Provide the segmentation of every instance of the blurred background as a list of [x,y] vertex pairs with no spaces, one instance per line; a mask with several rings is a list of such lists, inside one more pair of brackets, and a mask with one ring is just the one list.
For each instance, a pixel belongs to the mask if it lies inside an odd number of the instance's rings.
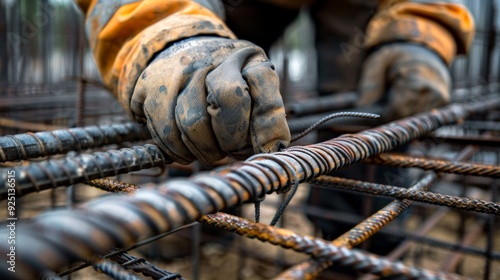
[[[83,25],[83,16],[71,0],[0,0],[0,135],[15,134],[30,131],[34,132],[91,125],[104,125],[130,121],[110,92],[103,86],[91,54],[87,46]],[[498,12],[500,0],[464,0],[459,2],[469,7],[475,17],[477,28],[476,37],[469,55],[455,60],[452,66],[455,98],[460,98],[483,86],[500,82],[500,16]],[[270,51],[270,57],[284,81],[283,93],[286,101],[295,101],[315,95],[316,67],[312,21],[302,12],[299,17],[287,30],[283,36]],[[201,254],[206,257],[200,273],[203,279],[222,279],[220,275],[210,276],[213,268],[224,268],[232,278],[257,279],[269,278],[287,265],[302,260],[304,256],[290,253],[284,262],[282,251],[267,247],[258,242],[244,239],[236,249],[228,250],[225,242],[215,242],[203,247]],[[172,270],[185,272],[188,280],[193,264],[193,260],[180,258],[175,263],[170,262],[178,256],[170,253],[177,250],[179,257],[191,253],[189,240],[192,233],[188,231],[169,241],[140,252],[161,264],[166,258]],[[22,199],[26,217],[50,207],[67,207],[66,192],[60,189],[38,197],[28,196]],[[287,215],[287,225],[301,234],[318,234],[297,207]],[[162,181],[164,177],[153,177],[155,172],[147,171],[141,175],[123,176],[119,180],[141,183]],[[252,257],[244,266],[236,259],[244,252],[243,247],[256,249]],[[269,210],[263,210],[263,219],[268,220],[281,198],[275,197],[268,200]],[[85,201],[104,192],[78,190],[79,201]],[[455,215],[442,225],[454,232],[453,224],[460,223]],[[77,279],[96,279],[92,271],[71,276]],[[301,204],[306,194],[300,191],[291,208]],[[212,236],[232,243],[234,237],[218,233]],[[480,273],[474,270],[480,266],[468,267],[468,274],[481,279]],[[436,234],[446,237],[450,232],[442,231]],[[204,169],[199,166],[194,166],[188,171]],[[493,279],[500,276],[497,271],[492,273]],[[432,266],[432,257],[424,265]],[[271,262],[278,255],[281,262]],[[486,153],[498,155],[498,150]],[[497,157],[492,162],[499,162]],[[177,172],[184,172],[181,167]]]

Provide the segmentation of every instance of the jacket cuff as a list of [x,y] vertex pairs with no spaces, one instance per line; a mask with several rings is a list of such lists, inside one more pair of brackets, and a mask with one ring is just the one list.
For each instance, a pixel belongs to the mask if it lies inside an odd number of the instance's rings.
[[211,17],[199,15],[175,15],[164,19],[149,27],[125,45],[120,51],[113,67],[113,77],[117,77],[116,88],[117,97],[124,109],[131,115],[130,103],[136,82],[151,60],[157,53],[162,51],[170,44],[177,41],[188,38],[201,35],[208,35],[236,39],[236,37],[222,21],[215,20]]
[[465,7],[455,4],[432,4],[402,3],[385,10],[381,11],[373,18],[368,27],[367,32],[367,37],[365,44],[367,48],[372,48],[381,44],[399,41],[404,41],[422,44],[433,50],[441,56],[446,63],[451,64],[454,58],[458,54],[463,54],[467,53],[474,38],[475,27],[472,17]]

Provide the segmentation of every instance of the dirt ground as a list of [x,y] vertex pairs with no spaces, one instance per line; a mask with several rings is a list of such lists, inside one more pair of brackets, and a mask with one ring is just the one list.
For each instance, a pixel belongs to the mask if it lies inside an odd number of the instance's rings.
[[[203,243],[200,249],[199,279],[205,280],[226,279],[241,279],[254,280],[269,279],[277,275],[287,267],[308,258],[308,256],[255,240],[241,237],[231,233],[219,232],[211,235],[204,234]],[[159,267],[169,271],[179,273],[186,279],[194,279],[193,262],[191,255],[191,242],[192,236],[189,228],[164,238],[152,244],[130,252],[133,256],[144,257]],[[443,263],[450,257],[450,251],[426,245],[413,245],[409,252],[404,260],[406,264],[433,270],[441,270]],[[307,235],[315,235],[315,231],[312,225],[300,211],[300,207],[305,199],[309,186],[302,184],[290,206],[293,210],[287,210],[285,217],[285,227],[300,234]],[[442,221],[426,235],[455,243],[460,216],[451,210]],[[47,191],[41,194],[31,195],[23,198],[24,209],[22,213],[22,217],[30,217],[43,210],[47,209],[47,205],[51,198],[51,192]],[[482,279],[485,267],[485,260],[481,257],[467,255],[462,261],[460,267],[462,274],[473,279]],[[271,220],[280,197],[276,195],[270,195],[262,205],[262,212],[261,221],[267,224]],[[71,279],[110,279],[91,268],[87,268],[71,275]],[[105,193],[82,185],[78,190],[78,197],[85,200]],[[66,203],[66,191],[61,187],[54,193],[55,205],[64,207]],[[490,279],[500,279],[500,266],[498,262],[492,262]],[[245,205],[242,209],[242,215],[253,221],[254,209],[253,205]],[[486,237],[484,232],[470,245],[485,249]],[[418,218],[409,218],[406,226],[408,231],[413,232],[418,226]],[[500,234],[495,234],[494,250],[500,251]],[[340,277],[330,278],[326,272],[320,279],[345,279]],[[472,227],[475,221],[469,220],[467,230]],[[4,212],[0,214],[6,216]]]

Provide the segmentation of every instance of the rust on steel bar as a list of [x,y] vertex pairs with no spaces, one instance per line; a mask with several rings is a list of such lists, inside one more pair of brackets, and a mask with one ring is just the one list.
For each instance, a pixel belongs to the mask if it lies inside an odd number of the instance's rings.
[[17,161],[58,154],[63,154],[69,151],[83,151],[89,149],[111,144],[118,144],[128,141],[136,141],[150,139],[151,137],[149,133],[145,127],[135,123],[130,122],[122,124],[115,124],[107,126],[91,126],[79,128],[61,129],[50,131],[12,135],[0,137],[0,162],[13,161]]
[[[353,228],[336,239],[331,243],[341,246],[353,247],[363,242],[388,224],[413,203],[408,200],[395,200],[374,214],[357,225]],[[332,262],[324,262],[314,259],[310,259],[293,266],[276,277],[276,279],[314,279],[323,271],[332,265]],[[428,172],[420,181],[411,187],[410,190],[425,191],[429,189],[435,182],[438,178],[437,174],[433,172]],[[477,151],[477,147],[471,146],[467,146],[462,151],[455,155],[454,160],[464,160],[471,157]]]
[[[306,181],[356,163],[376,154],[388,151],[411,140],[428,134],[441,126],[454,123],[476,112],[484,112],[500,105],[500,100],[496,96],[462,104],[455,104],[351,135],[345,135],[322,143],[301,147],[293,147],[277,153],[257,155],[246,161],[215,170],[209,174],[201,173],[186,179],[169,181],[157,187],[141,189],[128,196],[116,194],[107,196],[77,208],[50,212],[16,225],[16,237],[23,240],[15,250],[19,257],[15,265],[20,271],[14,276],[20,279],[34,279],[48,271],[57,271],[76,260],[87,260],[94,254],[101,254],[113,248],[123,248],[197,220],[203,215],[220,211],[239,204],[253,202],[265,194],[284,192],[297,182]],[[17,182],[27,180],[20,175],[29,177],[34,186],[47,188],[92,180],[82,175],[81,170],[91,170],[102,177],[113,176],[105,173],[100,165],[88,159],[79,166],[73,163],[72,168],[80,172],[66,174],[54,165],[51,169],[39,168],[37,173],[29,172],[32,166],[15,168]],[[125,172],[139,160],[155,154],[161,154],[158,147],[150,145],[131,149],[127,157],[117,156],[116,160],[104,161],[110,167],[108,172],[113,174],[113,166],[121,172]],[[0,278],[7,278],[7,263],[0,263]],[[9,248],[4,241],[0,246],[0,254],[9,254]],[[8,238],[8,229],[0,229],[0,238]],[[108,151],[103,157],[112,155],[117,151]],[[3,190],[10,189],[7,183]],[[158,157],[160,163],[166,159]],[[4,177],[7,170],[1,170]]]
[[401,276],[407,279],[460,279],[461,277],[457,275],[431,271],[407,266],[400,262],[396,262],[388,261],[383,258],[362,251],[358,249],[349,249],[345,247],[335,245],[327,241],[317,238],[300,235],[288,230],[274,227],[259,223],[255,223],[245,219],[224,213],[217,213],[204,216],[200,219],[200,222],[242,235],[251,238],[256,238],[262,241],[311,255],[317,259],[333,261],[345,266],[350,266],[358,271],[376,274],[384,277],[395,276]]
[[388,185],[379,184],[342,178],[326,176],[322,176],[312,181],[314,184],[330,188],[354,191],[376,195],[392,197],[401,200],[405,199],[453,208],[462,210],[466,210],[489,214],[500,215],[500,203],[476,199],[467,198],[413,189],[409,189]]
[[96,179],[92,180],[86,183],[91,186],[105,191],[112,192],[116,192],[131,193],[140,188],[136,185],[130,184],[107,178],[104,178],[100,179]]
[[[441,208],[436,211],[425,221],[424,225],[417,230],[416,234],[420,236],[424,235],[433,228],[442,220],[449,211],[449,208]],[[416,240],[407,240],[402,243],[389,254],[386,258],[389,260],[396,260],[400,258],[410,247]],[[373,275],[368,274],[358,278],[361,280],[374,280],[379,278]]]
[[364,162],[380,165],[386,165],[396,167],[414,167],[426,170],[431,170],[437,172],[451,173],[455,174],[481,176],[495,178],[500,178],[500,166],[476,163],[461,162],[423,157],[410,156],[399,154],[394,154],[384,153],[369,158]]

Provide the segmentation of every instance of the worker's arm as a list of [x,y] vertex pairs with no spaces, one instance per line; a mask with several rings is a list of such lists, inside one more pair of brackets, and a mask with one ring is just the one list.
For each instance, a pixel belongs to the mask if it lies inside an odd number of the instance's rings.
[[275,151],[289,144],[290,135],[286,123],[277,74],[262,49],[249,42],[238,40],[223,22],[224,8],[221,1],[200,0],[196,1],[178,0],[99,0],[83,1],[79,0],[78,4],[86,13],[86,28],[93,53],[104,82],[116,95],[127,112],[138,121],[146,123],[155,141],[174,161],[185,163],[198,159],[205,163],[213,163],[229,154],[239,158],[244,158],[254,153]]
[[371,53],[365,61],[360,82],[361,98],[358,105],[367,105],[382,101],[389,105],[387,112],[389,118],[397,118],[402,117],[443,105],[449,101],[449,95],[451,80],[448,68],[457,55],[467,53],[474,37],[474,24],[472,16],[464,6],[457,4],[433,1],[415,3],[398,0],[382,0],[377,13],[370,22],[367,30],[366,47]]

